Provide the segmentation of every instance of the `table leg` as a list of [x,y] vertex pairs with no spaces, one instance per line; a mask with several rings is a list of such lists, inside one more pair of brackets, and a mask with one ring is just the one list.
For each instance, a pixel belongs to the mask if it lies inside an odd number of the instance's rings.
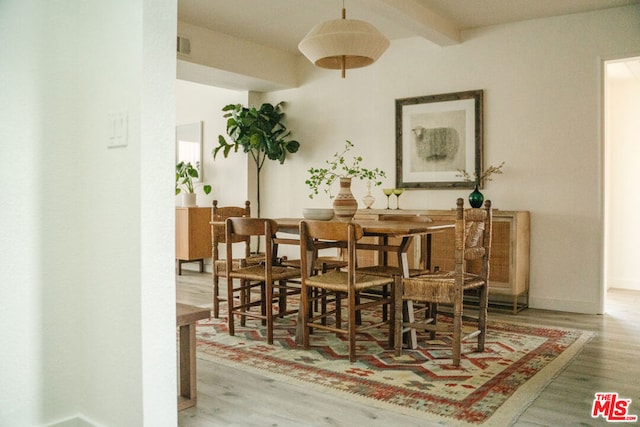
[[197,388],[196,367],[196,345],[195,324],[181,325],[179,331],[179,346],[180,368],[180,396],[178,408],[180,410],[196,405]]
[[[403,238],[398,250],[398,265],[401,267],[402,277],[407,278],[409,277],[409,267],[407,253],[408,248],[412,241],[413,237],[411,236],[407,236]],[[415,322],[415,317],[413,307],[413,301],[408,300],[405,302],[406,306],[406,311],[408,322]],[[409,335],[408,338],[410,348],[415,349],[417,348],[417,333],[415,329],[412,328],[407,331]]]

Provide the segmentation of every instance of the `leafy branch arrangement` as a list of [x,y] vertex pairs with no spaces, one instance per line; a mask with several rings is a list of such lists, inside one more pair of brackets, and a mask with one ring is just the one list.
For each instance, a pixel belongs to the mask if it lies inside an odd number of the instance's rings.
[[490,166],[478,176],[475,172],[472,177],[469,173],[462,169],[458,169],[459,174],[455,175],[458,177],[462,177],[466,182],[474,182],[477,186],[482,186],[485,181],[492,181],[492,175],[498,175],[503,173],[502,168],[506,162],[504,161],[497,166]]
[[334,153],[332,160],[326,160],[327,167],[323,168],[311,168],[308,170],[310,177],[305,182],[310,188],[312,192],[308,197],[312,199],[314,196],[319,194],[319,189],[323,184],[325,187],[324,192],[328,194],[331,199],[333,197],[330,190],[331,185],[337,178],[358,178],[362,180],[371,180],[377,187],[383,183],[378,179],[386,177],[386,173],[378,168],[372,169],[368,169],[361,166],[362,156],[354,156],[352,162],[348,164],[344,157],[355,145],[347,139],[344,149],[341,153]]
[[[176,176],[175,193],[176,195],[180,194],[183,190],[188,193],[195,193],[193,179],[197,179],[199,176],[198,170],[190,163],[186,163],[182,161],[176,164]],[[208,195],[211,191],[212,187],[209,185],[203,185],[203,192]]]

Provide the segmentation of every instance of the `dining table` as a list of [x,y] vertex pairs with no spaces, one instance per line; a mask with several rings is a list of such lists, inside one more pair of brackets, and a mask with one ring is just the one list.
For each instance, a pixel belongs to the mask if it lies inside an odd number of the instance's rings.
[[[409,276],[409,265],[407,257],[407,251],[415,236],[425,235],[429,237],[433,234],[443,232],[454,227],[454,222],[433,222],[397,221],[376,220],[368,219],[364,220],[354,219],[353,222],[361,226],[363,230],[363,235],[383,238],[378,242],[357,243],[357,250],[368,250],[395,253],[404,278]],[[299,235],[299,225],[303,218],[274,218],[278,226],[277,232]],[[276,243],[289,244],[298,244],[296,239],[279,238]],[[402,238],[399,244],[389,244],[389,238]],[[429,253],[426,253],[426,268],[429,269]]]
[[[396,220],[392,221],[354,218],[352,221],[362,227],[363,236],[380,237],[376,241],[357,244],[355,249],[377,251],[381,253],[396,253],[397,262],[403,277],[409,277],[409,265],[407,252],[414,238],[418,236],[427,235],[428,240],[432,234],[443,232],[454,227],[454,222],[432,222],[400,221]],[[275,218],[278,228],[276,232],[295,235],[299,234],[299,225],[303,218]],[[297,238],[279,237],[274,241],[279,244],[299,244]],[[417,339],[415,330],[410,330],[409,343],[413,349],[417,346]],[[296,342],[301,343],[301,328],[297,328],[296,337]],[[409,320],[413,322],[413,309],[409,306],[408,311]],[[399,243],[389,243],[391,238],[400,238]],[[426,257],[428,265],[430,254],[426,253]],[[312,260],[312,255],[307,258]]]

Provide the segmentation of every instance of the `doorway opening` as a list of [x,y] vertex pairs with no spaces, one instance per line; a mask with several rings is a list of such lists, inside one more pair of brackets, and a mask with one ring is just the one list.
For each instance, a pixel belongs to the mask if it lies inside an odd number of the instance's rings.
[[604,228],[603,309],[607,311],[606,296],[608,289],[640,290],[640,282],[635,268],[637,250],[634,245],[640,238],[640,225],[635,218],[640,207],[640,198],[636,197],[637,180],[633,178],[638,167],[637,163],[640,158],[640,84],[640,56],[608,60],[604,62],[604,110],[603,124],[604,128]]

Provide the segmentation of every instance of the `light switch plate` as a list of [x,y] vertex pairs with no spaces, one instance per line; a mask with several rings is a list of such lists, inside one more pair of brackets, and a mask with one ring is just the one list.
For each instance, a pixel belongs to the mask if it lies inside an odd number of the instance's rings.
[[128,143],[128,113],[126,112],[121,112],[109,113],[108,118],[107,141],[107,148],[127,147]]

